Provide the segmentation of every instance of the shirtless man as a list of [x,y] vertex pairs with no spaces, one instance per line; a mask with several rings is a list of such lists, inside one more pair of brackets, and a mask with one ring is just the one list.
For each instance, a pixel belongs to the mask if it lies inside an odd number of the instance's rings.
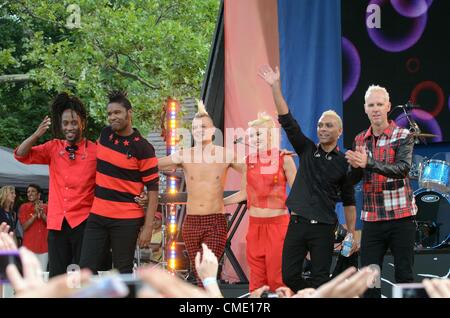
[[188,253],[190,261],[199,285],[203,286],[195,269],[195,257],[198,252],[202,253],[202,243],[206,244],[219,260],[223,255],[227,238],[227,221],[224,212],[223,192],[228,168],[232,167],[238,171],[242,171],[243,165],[237,164],[231,152],[223,147],[213,145],[213,137],[215,129],[212,119],[205,110],[203,103],[199,101],[199,109],[192,122],[192,133],[194,140],[194,147],[182,150],[171,155],[158,160],[158,170],[171,170],[178,167],[183,168],[186,182],[188,196],[187,205],[187,214],[182,229],[182,234]]

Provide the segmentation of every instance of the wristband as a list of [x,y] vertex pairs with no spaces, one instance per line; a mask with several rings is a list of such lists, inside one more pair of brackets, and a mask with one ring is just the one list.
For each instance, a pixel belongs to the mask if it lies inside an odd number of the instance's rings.
[[202,282],[204,287],[209,286],[207,285],[217,284],[217,282],[216,277],[208,277],[202,280]]

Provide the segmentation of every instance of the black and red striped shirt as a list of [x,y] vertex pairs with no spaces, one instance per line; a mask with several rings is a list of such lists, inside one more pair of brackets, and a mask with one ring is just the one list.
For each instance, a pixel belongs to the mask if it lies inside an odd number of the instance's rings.
[[112,218],[124,219],[127,218],[138,218],[144,216],[143,208],[136,203],[134,198],[142,192],[145,185],[148,191],[158,191],[159,177],[158,173],[157,160],[153,146],[135,129],[132,135],[126,137],[115,134],[110,126],[103,128],[98,142],[97,153],[97,162],[95,196],[91,211],[92,213]]

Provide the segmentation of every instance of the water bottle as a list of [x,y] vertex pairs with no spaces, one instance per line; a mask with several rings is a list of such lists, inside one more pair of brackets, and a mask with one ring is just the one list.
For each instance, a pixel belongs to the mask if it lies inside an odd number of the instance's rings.
[[349,233],[346,237],[343,242],[343,248],[342,246],[341,254],[345,257],[349,257],[351,249],[352,249],[353,242],[353,238],[352,233]]

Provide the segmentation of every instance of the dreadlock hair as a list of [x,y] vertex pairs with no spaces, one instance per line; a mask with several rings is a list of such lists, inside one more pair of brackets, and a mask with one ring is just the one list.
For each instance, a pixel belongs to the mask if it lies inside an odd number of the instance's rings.
[[127,97],[127,92],[125,91],[111,91],[108,95],[109,102],[107,103],[118,103],[128,110],[132,109],[132,106],[128,98]]
[[61,137],[62,133],[61,120],[62,122],[62,115],[64,111],[69,109],[72,110],[80,117],[83,127],[86,128],[87,118],[87,114],[86,109],[82,101],[78,97],[74,96],[69,96],[69,93],[63,92],[56,96],[51,105],[51,109],[52,133],[55,138]]

